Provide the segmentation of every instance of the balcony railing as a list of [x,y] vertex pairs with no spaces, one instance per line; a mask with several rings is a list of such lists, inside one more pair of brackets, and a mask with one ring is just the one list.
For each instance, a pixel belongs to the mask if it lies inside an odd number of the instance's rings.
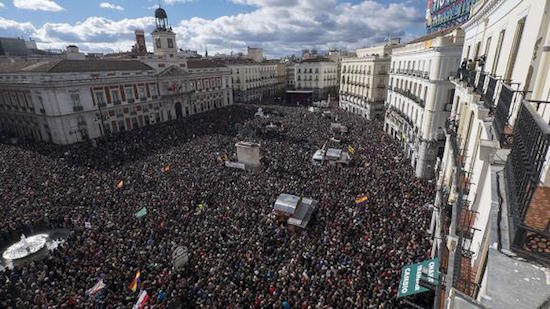
[[78,112],[83,111],[84,107],[80,105],[76,106],[73,106],[73,110],[74,112]]
[[483,93],[485,82],[485,80],[487,73],[483,72],[479,72],[479,77],[475,88],[475,92],[480,95],[484,94]]
[[498,98],[495,115],[493,122],[493,125],[495,129],[495,132],[501,144],[508,144],[506,138],[512,132],[505,132],[506,126],[507,128],[509,118],[510,110],[514,96],[514,92],[508,85],[502,84],[502,86]]
[[497,79],[491,76],[488,76],[490,77],[486,77],[489,79],[487,87],[483,96],[484,104],[490,111],[490,114],[494,114],[494,108],[495,110],[494,102],[494,98],[496,90],[497,83]]
[[513,143],[509,159],[509,167],[514,179],[515,185],[514,187],[517,199],[514,215],[521,219],[523,219],[535,189],[539,182],[540,175],[550,144],[550,128],[528,102],[523,102],[515,122],[513,133]]
[[419,105],[424,108],[425,107],[425,103],[424,100],[415,95],[411,92],[409,90],[405,90],[395,87],[389,87],[389,89],[406,97],[412,100]]
[[[517,228],[513,241],[512,247],[521,252],[528,251],[528,255],[540,258],[550,265],[550,254],[542,252],[542,253],[531,250],[525,250],[531,237],[546,238],[538,231],[530,228],[524,225],[525,217],[530,206],[534,195],[540,182],[540,177],[550,146],[550,127],[528,102],[524,101],[521,106],[514,126],[513,135],[513,142],[506,166],[506,177],[510,191],[508,195],[513,219]],[[543,102],[549,105],[550,102]]]

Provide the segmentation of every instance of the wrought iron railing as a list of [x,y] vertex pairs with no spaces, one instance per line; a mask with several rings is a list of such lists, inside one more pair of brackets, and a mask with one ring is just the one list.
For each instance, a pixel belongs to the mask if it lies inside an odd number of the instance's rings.
[[504,133],[505,128],[508,124],[510,109],[514,96],[514,92],[508,85],[502,84],[498,98],[495,115],[493,123],[497,137],[501,143],[505,143],[504,137]]
[[466,76],[466,80],[468,84],[469,87],[475,87],[475,83],[476,75],[477,72],[474,70],[467,70]]
[[516,200],[513,209],[513,215],[520,220],[524,218],[528,207],[539,181],[541,172],[550,144],[550,128],[531,106],[527,102],[523,102],[514,125],[512,149],[508,161],[508,167],[513,179],[513,184],[512,188],[515,192],[511,194]]
[[524,223],[525,218],[540,181],[540,177],[550,146],[550,127],[527,101],[523,101],[514,125],[512,149],[505,168],[509,191],[508,198],[514,224],[512,248],[521,254],[533,257],[542,262],[550,265],[550,254],[546,251],[532,250],[532,239],[549,239],[541,231],[531,228]]
[[483,93],[485,82],[485,80],[487,73],[483,72],[480,72],[477,84],[475,88],[475,92],[480,95],[484,94]]
[[487,88],[483,97],[485,107],[489,109],[491,114],[495,113],[494,112],[494,98],[497,84],[497,80],[494,76],[490,76],[488,77],[487,77],[489,81],[488,82]]

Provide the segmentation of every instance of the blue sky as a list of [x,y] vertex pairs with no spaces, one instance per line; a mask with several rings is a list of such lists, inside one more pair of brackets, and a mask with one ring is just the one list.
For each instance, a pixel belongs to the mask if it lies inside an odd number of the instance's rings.
[[[345,48],[349,50],[379,42],[390,33],[406,40],[424,34],[425,1],[419,0],[392,1],[382,0],[161,0],[160,4],[166,9],[170,22],[178,36],[178,47],[186,49],[195,49],[202,53],[206,46],[211,54],[219,52],[242,51],[249,45],[263,47],[267,55],[275,57],[296,53],[305,48],[316,48],[322,50],[330,48]],[[128,50],[133,43],[133,31],[137,28],[143,28],[148,32],[152,31],[154,22],[153,15],[154,8],[159,4],[157,0],[0,0],[0,36],[18,36],[31,37],[36,40],[40,48],[62,48],[69,44],[77,44],[83,51],[106,52]]]

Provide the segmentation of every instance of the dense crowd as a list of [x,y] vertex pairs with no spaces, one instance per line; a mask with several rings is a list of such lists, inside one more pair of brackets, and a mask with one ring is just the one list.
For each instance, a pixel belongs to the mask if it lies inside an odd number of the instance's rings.
[[[64,147],[44,144],[0,145],[0,230],[3,242],[17,238],[22,231],[31,232],[39,228],[65,228],[72,231],[66,242],[43,259],[0,272],[0,308],[37,308],[103,307],[126,308],[134,304],[138,293],[127,288],[137,271],[141,273],[138,289],[145,289],[150,294],[150,303],[158,308],[189,307],[224,308],[392,308],[397,306],[396,295],[402,266],[428,258],[430,245],[426,232],[430,216],[426,205],[434,191],[431,183],[415,179],[409,161],[403,158],[397,144],[382,133],[382,124],[333,110],[339,121],[350,128],[348,139],[355,149],[351,166],[346,168],[316,167],[311,164],[311,155],[331,138],[330,119],[297,107],[268,107],[280,112],[269,120],[253,117],[257,107],[237,105],[218,110],[113,136],[97,142],[97,148],[85,143]],[[225,155],[234,160],[238,124],[259,128],[268,121],[282,122],[285,128],[279,135],[247,137],[261,143],[263,166],[255,172],[226,168],[220,160]],[[279,194],[283,192],[320,200],[319,208],[305,231],[292,232],[272,214],[273,204]],[[172,251],[179,245],[188,247],[190,254],[189,264],[181,271],[172,270]],[[105,290],[91,297],[85,293],[100,279],[106,284]],[[360,194],[368,194],[366,203],[356,206],[353,199]],[[144,206],[148,214],[138,219],[134,214]]]

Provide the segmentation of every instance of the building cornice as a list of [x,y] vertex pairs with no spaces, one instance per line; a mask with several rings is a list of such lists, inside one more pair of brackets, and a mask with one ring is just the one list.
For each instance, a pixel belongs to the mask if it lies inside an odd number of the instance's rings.
[[503,0],[487,0],[489,1],[485,2],[482,8],[472,16],[470,16],[469,20],[464,23],[461,28],[464,29],[470,27],[479,22],[484,18],[490,14],[498,5],[502,4]]

